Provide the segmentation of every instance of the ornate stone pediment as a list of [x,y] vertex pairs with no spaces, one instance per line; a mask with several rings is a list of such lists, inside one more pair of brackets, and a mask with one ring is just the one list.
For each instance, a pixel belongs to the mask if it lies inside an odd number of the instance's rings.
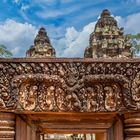
[[140,108],[139,90],[140,72],[140,60],[138,59],[133,60],[129,59],[121,61],[115,61],[109,59],[105,61],[101,60],[79,59],[41,59],[43,60],[36,59],[35,61],[31,59],[16,59],[18,60],[1,59],[0,68],[0,77],[1,75],[0,84],[0,108],[6,110],[11,110],[41,112],[106,112],[122,112],[126,110],[139,110]]

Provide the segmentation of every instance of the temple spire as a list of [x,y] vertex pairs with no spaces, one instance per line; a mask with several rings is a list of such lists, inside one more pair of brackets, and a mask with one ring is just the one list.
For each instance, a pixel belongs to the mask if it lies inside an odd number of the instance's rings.
[[113,57],[117,58],[118,57],[132,57],[131,49],[131,45],[128,38],[123,34],[123,28],[119,28],[117,24],[117,21],[111,15],[109,11],[110,10],[105,9],[101,14],[100,18],[97,22],[95,26],[95,28],[94,32],[91,33],[89,43],[89,47],[86,48],[85,53],[85,57],[92,58],[98,58],[102,57],[106,58]]
[[26,53],[27,58],[28,57],[41,58],[55,57],[55,51],[53,47],[52,48],[48,35],[47,37],[47,33],[45,29],[46,28],[41,27],[39,31],[38,32],[37,36],[36,36],[34,41],[34,45],[32,46],[31,47]]

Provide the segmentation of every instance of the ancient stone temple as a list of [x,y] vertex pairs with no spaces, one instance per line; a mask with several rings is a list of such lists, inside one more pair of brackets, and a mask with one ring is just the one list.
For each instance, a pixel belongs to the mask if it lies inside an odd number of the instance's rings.
[[[123,30],[118,28],[116,22],[108,10],[104,10],[101,15],[101,17],[97,23],[95,29],[90,38],[90,46],[85,51],[85,58],[52,58],[55,56],[55,52],[51,45],[44,28],[41,28],[36,38],[35,39],[34,46],[27,51],[27,58],[0,58],[0,140],[58,140],[58,134],[60,139],[67,140],[140,140],[140,58],[133,58],[131,54],[131,45],[123,34]],[[117,43],[111,43],[115,41]]]
[[123,32],[123,28],[119,28],[117,25],[117,21],[113,18],[115,17],[111,17],[110,12],[107,10],[103,10],[103,11],[100,18],[96,24],[94,32],[91,33],[90,38],[90,43],[89,47],[86,48],[85,53],[85,57],[90,58],[94,58],[105,57],[103,58],[110,57],[132,57],[131,46],[131,45],[127,36],[124,36]]
[[34,41],[34,45],[32,46],[31,47],[26,53],[27,57],[39,58],[42,57],[46,58],[51,57],[55,57],[55,51],[53,47],[52,47],[49,39],[45,30],[46,29],[42,27],[42,29],[41,27]]

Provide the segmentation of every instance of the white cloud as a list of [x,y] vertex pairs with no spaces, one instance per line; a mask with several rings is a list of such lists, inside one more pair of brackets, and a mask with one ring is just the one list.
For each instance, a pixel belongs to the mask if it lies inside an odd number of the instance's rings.
[[140,0],[136,0],[136,3],[139,4],[140,4]]
[[[89,18],[89,14],[93,14],[91,15],[93,16],[97,14],[96,12],[99,10],[96,9],[92,10],[92,13],[90,9],[89,10],[85,10],[83,14],[83,15],[80,16],[80,14],[77,15],[77,14],[79,11],[79,9],[86,9],[84,8],[90,6],[90,2],[89,4],[88,2],[83,4],[81,3],[77,3],[70,5],[72,4],[66,4],[68,5],[64,6],[65,4],[63,3],[68,3],[72,0],[60,0],[59,2],[61,3],[59,7],[58,5],[58,8],[51,8],[49,7],[53,7],[58,1],[56,3],[56,0],[52,0],[51,2],[48,0],[40,0],[42,1],[35,0],[34,3],[35,1],[34,5],[35,4],[41,5],[42,9],[37,11],[37,12],[34,13],[39,17],[44,18],[44,19],[57,17],[62,16],[68,16],[70,20],[72,18],[74,17],[69,17],[69,14],[73,13],[72,14],[76,13],[78,19],[79,15],[81,19],[82,18],[83,18],[88,16]],[[98,2],[94,2],[95,5]],[[46,8],[47,6],[48,8]],[[73,22],[72,20],[71,22]],[[47,2],[48,1],[50,2]],[[50,5],[52,6],[49,6]]]
[[127,0],[126,3],[127,4],[138,4],[139,5],[140,4],[140,0]]
[[[64,57],[83,57],[84,53],[85,47],[87,47],[89,42],[89,37],[90,33],[94,30],[95,22],[93,22],[85,26],[82,30],[83,31],[78,31],[73,27],[67,28],[66,31],[65,37],[58,40],[54,43],[55,48],[57,48],[58,45],[57,54],[57,56]],[[64,49],[60,49],[60,47],[62,48]]]
[[72,2],[72,0],[60,0],[61,3],[67,3]]
[[19,3],[21,1],[19,0],[13,0],[14,3]]
[[[57,57],[83,57],[85,48],[89,45],[89,39],[90,33],[94,31],[94,27],[96,22],[97,21],[89,23],[89,24],[84,26],[82,30],[78,31],[75,27],[71,27],[67,28],[65,34],[64,32],[64,37],[57,39],[51,39],[54,33],[57,38],[57,35],[61,29],[55,27],[51,27],[45,30],[49,31],[48,32],[53,46],[56,49]],[[9,50],[13,51],[14,56],[25,56],[26,51],[33,43],[34,38],[37,31],[37,28],[32,25],[28,23],[20,23],[10,19],[9,19],[4,22],[0,24],[0,44],[3,44],[7,46]],[[140,13],[136,13],[128,16],[127,17],[123,17],[119,16],[115,17],[118,22],[119,26],[120,27],[124,27],[125,34],[126,33],[131,33],[133,34],[140,33],[140,25],[139,27],[140,19]],[[54,29],[52,34],[49,34],[53,31],[50,29]]]
[[33,3],[37,4],[50,5],[54,4],[58,1],[56,0],[34,0]]
[[20,23],[10,19],[7,19],[6,21],[0,24],[0,44],[2,44],[6,45],[8,49],[12,51],[12,52],[15,57],[20,56],[25,56],[25,53],[28,48],[33,44],[33,40],[37,31],[36,27],[33,26],[33,25],[26,23]]
[[[57,56],[64,57],[82,57],[84,56],[84,52],[85,48],[89,45],[89,39],[90,33],[94,31],[94,28],[96,21],[94,22],[92,22],[84,27],[81,31],[77,31],[74,27],[67,28],[66,30],[65,37],[58,40],[53,40],[53,45],[55,46],[57,54]],[[124,18],[120,16],[115,17],[118,22],[119,27],[124,27],[124,30],[126,34],[130,33],[135,34],[140,33],[140,25],[139,27],[140,19],[140,13],[135,13],[137,14],[130,15]]]
[[30,8],[30,5],[26,5],[22,4],[21,9],[23,11],[24,11]]
[[36,15],[42,18],[46,18],[45,19],[52,17],[50,18],[55,17],[62,16],[68,14],[72,12],[77,11],[77,5],[73,5],[75,6],[70,7],[72,8],[64,7],[61,9],[52,9],[54,10],[50,9],[51,10],[47,9],[45,8],[47,7],[43,7],[43,10],[36,13]]
[[129,34],[127,33],[135,34],[140,33],[140,25],[139,27],[140,19],[140,13],[136,13],[131,15],[130,15],[124,18],[123,18],[119,16],[116,17],[116,19],[118,22],[119,26],[124,27],[124,29],[125,33]]
[[57,17],[63,15],[64,13],[58,10],[52,10],[54,11],[42,12],[42,11],[37,13],[37,15],[43,18],[51,18],[49,17],[53,18],[51,17]]

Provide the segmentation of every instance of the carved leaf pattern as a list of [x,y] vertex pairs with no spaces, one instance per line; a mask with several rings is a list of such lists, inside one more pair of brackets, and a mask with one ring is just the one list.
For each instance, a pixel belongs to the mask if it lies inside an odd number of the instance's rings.
[[137,109],[138,107],[140,110],[140,72],[138,73],[137,74],[134,80],[133,79],[132,88],[132,99],[135,103],[137,105]]
[[0,65],[0,109],[17,109],[22,111],[27,110],[38,111],[71,112],[99,112],[116,111],[120,112],[126,110],[138,110],[140,105],[139,85],[140,77],[140,63],[124,62],[126,63],[120,62],[85,62],[58,62],[24,62],[1,62]]

